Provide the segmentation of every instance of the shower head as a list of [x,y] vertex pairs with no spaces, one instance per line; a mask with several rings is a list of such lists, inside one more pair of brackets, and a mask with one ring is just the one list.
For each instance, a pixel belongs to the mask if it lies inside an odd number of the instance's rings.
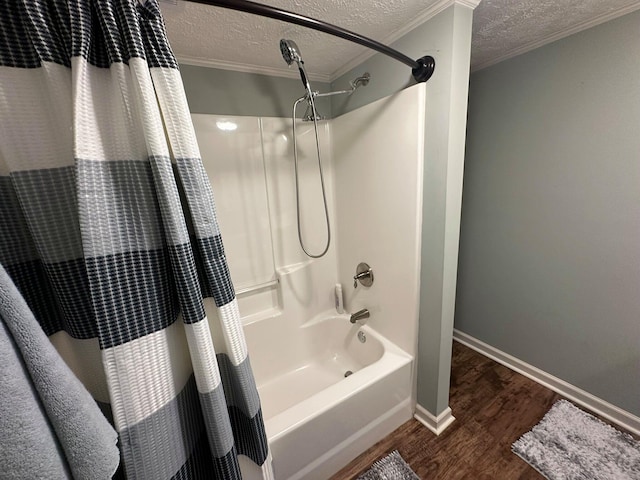
[[283,57],[285,61],[288,65],[292,65],[293,62],[295,62],[299,65],[304,63],[302,60],[299,49],[297,45],[294,41],[285,39],[280,39],[280,50]]
[[295,62],[297,64],[302,82],[306,90],[311,102],[313,102],[313,94],[304,65],[298,46],[294,41],[285,39],[280,39],[280,51],[286,63],[290,66]]

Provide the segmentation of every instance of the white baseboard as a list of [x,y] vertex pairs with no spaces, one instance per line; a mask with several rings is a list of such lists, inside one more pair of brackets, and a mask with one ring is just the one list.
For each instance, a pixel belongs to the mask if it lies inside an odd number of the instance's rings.
[[450,407],[448,407],[436,417],[419,404],[416,407],[416,411],[414,418],[424,425],[430,430],[437,435],[439,435],[455,420]]
[[626,430],[640,436],[640,418],[592,394],[525,362],[454,328],[453,338],[460,343],[505,366],[516,372],[521,374],[554,391],[571,401],[595,413]]

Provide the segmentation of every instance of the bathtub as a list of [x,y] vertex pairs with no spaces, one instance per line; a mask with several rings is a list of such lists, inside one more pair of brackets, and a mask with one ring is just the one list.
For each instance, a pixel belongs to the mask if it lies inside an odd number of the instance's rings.
[[[411,393],[412,357],[370,327],[351,324],[348,316],[328,312],[296,327],[288,326],[286,319],[277,317],[245,325],[245,331],[252,365],[261,399],[266,430],[270,445],[277,480],[325,480],[359,454],[412,416]],[[241,457],[241,465],[244,479],[260,478],[255,468]]]

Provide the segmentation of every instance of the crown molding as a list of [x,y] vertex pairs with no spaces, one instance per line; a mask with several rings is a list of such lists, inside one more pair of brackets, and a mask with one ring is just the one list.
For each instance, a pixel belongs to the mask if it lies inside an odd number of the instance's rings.
[[[207,59],[182,55],[175,55],[179,64],[219,69],[239,72],[265,75],[285,78],[300,79],[299,74],[297,69],[284,69],[254,65],[250,65],[213,59]],[[326,74],[309,73],[308,75],[310,80],[326,83],[331,81],[330,75]]]
[[472,65],[471,71],[475,72],[514,57],[525,53],[561,39],[606,22],[633,12],[640,9],[640,2],[636,2],[620,9],[601,15],[571,27],[554,33],[521,46],[514,48],[499,56],[476,65]]
[[[383,38],[380,42],[386,45],[389,45],[398,40],[420,25],[431,19],[451,6],[457,4],[474,9],[477,7],[481,0],[440,0],[429,7],[411,21],[407,23],[397,30]],[[361,54],[353,58],[330,75],[330,81],[332,82],[352,69],[356,67],[373,56],[378,52],[371,50],[366,50]]]
[[465,6],[469,8],[474,9],[479,5],[482,0],[455,0],[455,3],[461,5]]

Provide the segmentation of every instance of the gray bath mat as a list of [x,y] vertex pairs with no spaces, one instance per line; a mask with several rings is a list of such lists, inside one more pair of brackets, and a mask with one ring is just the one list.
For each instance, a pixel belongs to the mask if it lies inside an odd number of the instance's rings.
[[553,406],[540,423],[513,444],[511,450],[550,480],[640,480],[640,443],[631,436],[618,430],[576,407],[566,400],[559,400]]
[[357,480],[420,480],[418,476],[417,476],[397,451],[393,451],[392,453],[374,463],[369,470],[359,476]]

